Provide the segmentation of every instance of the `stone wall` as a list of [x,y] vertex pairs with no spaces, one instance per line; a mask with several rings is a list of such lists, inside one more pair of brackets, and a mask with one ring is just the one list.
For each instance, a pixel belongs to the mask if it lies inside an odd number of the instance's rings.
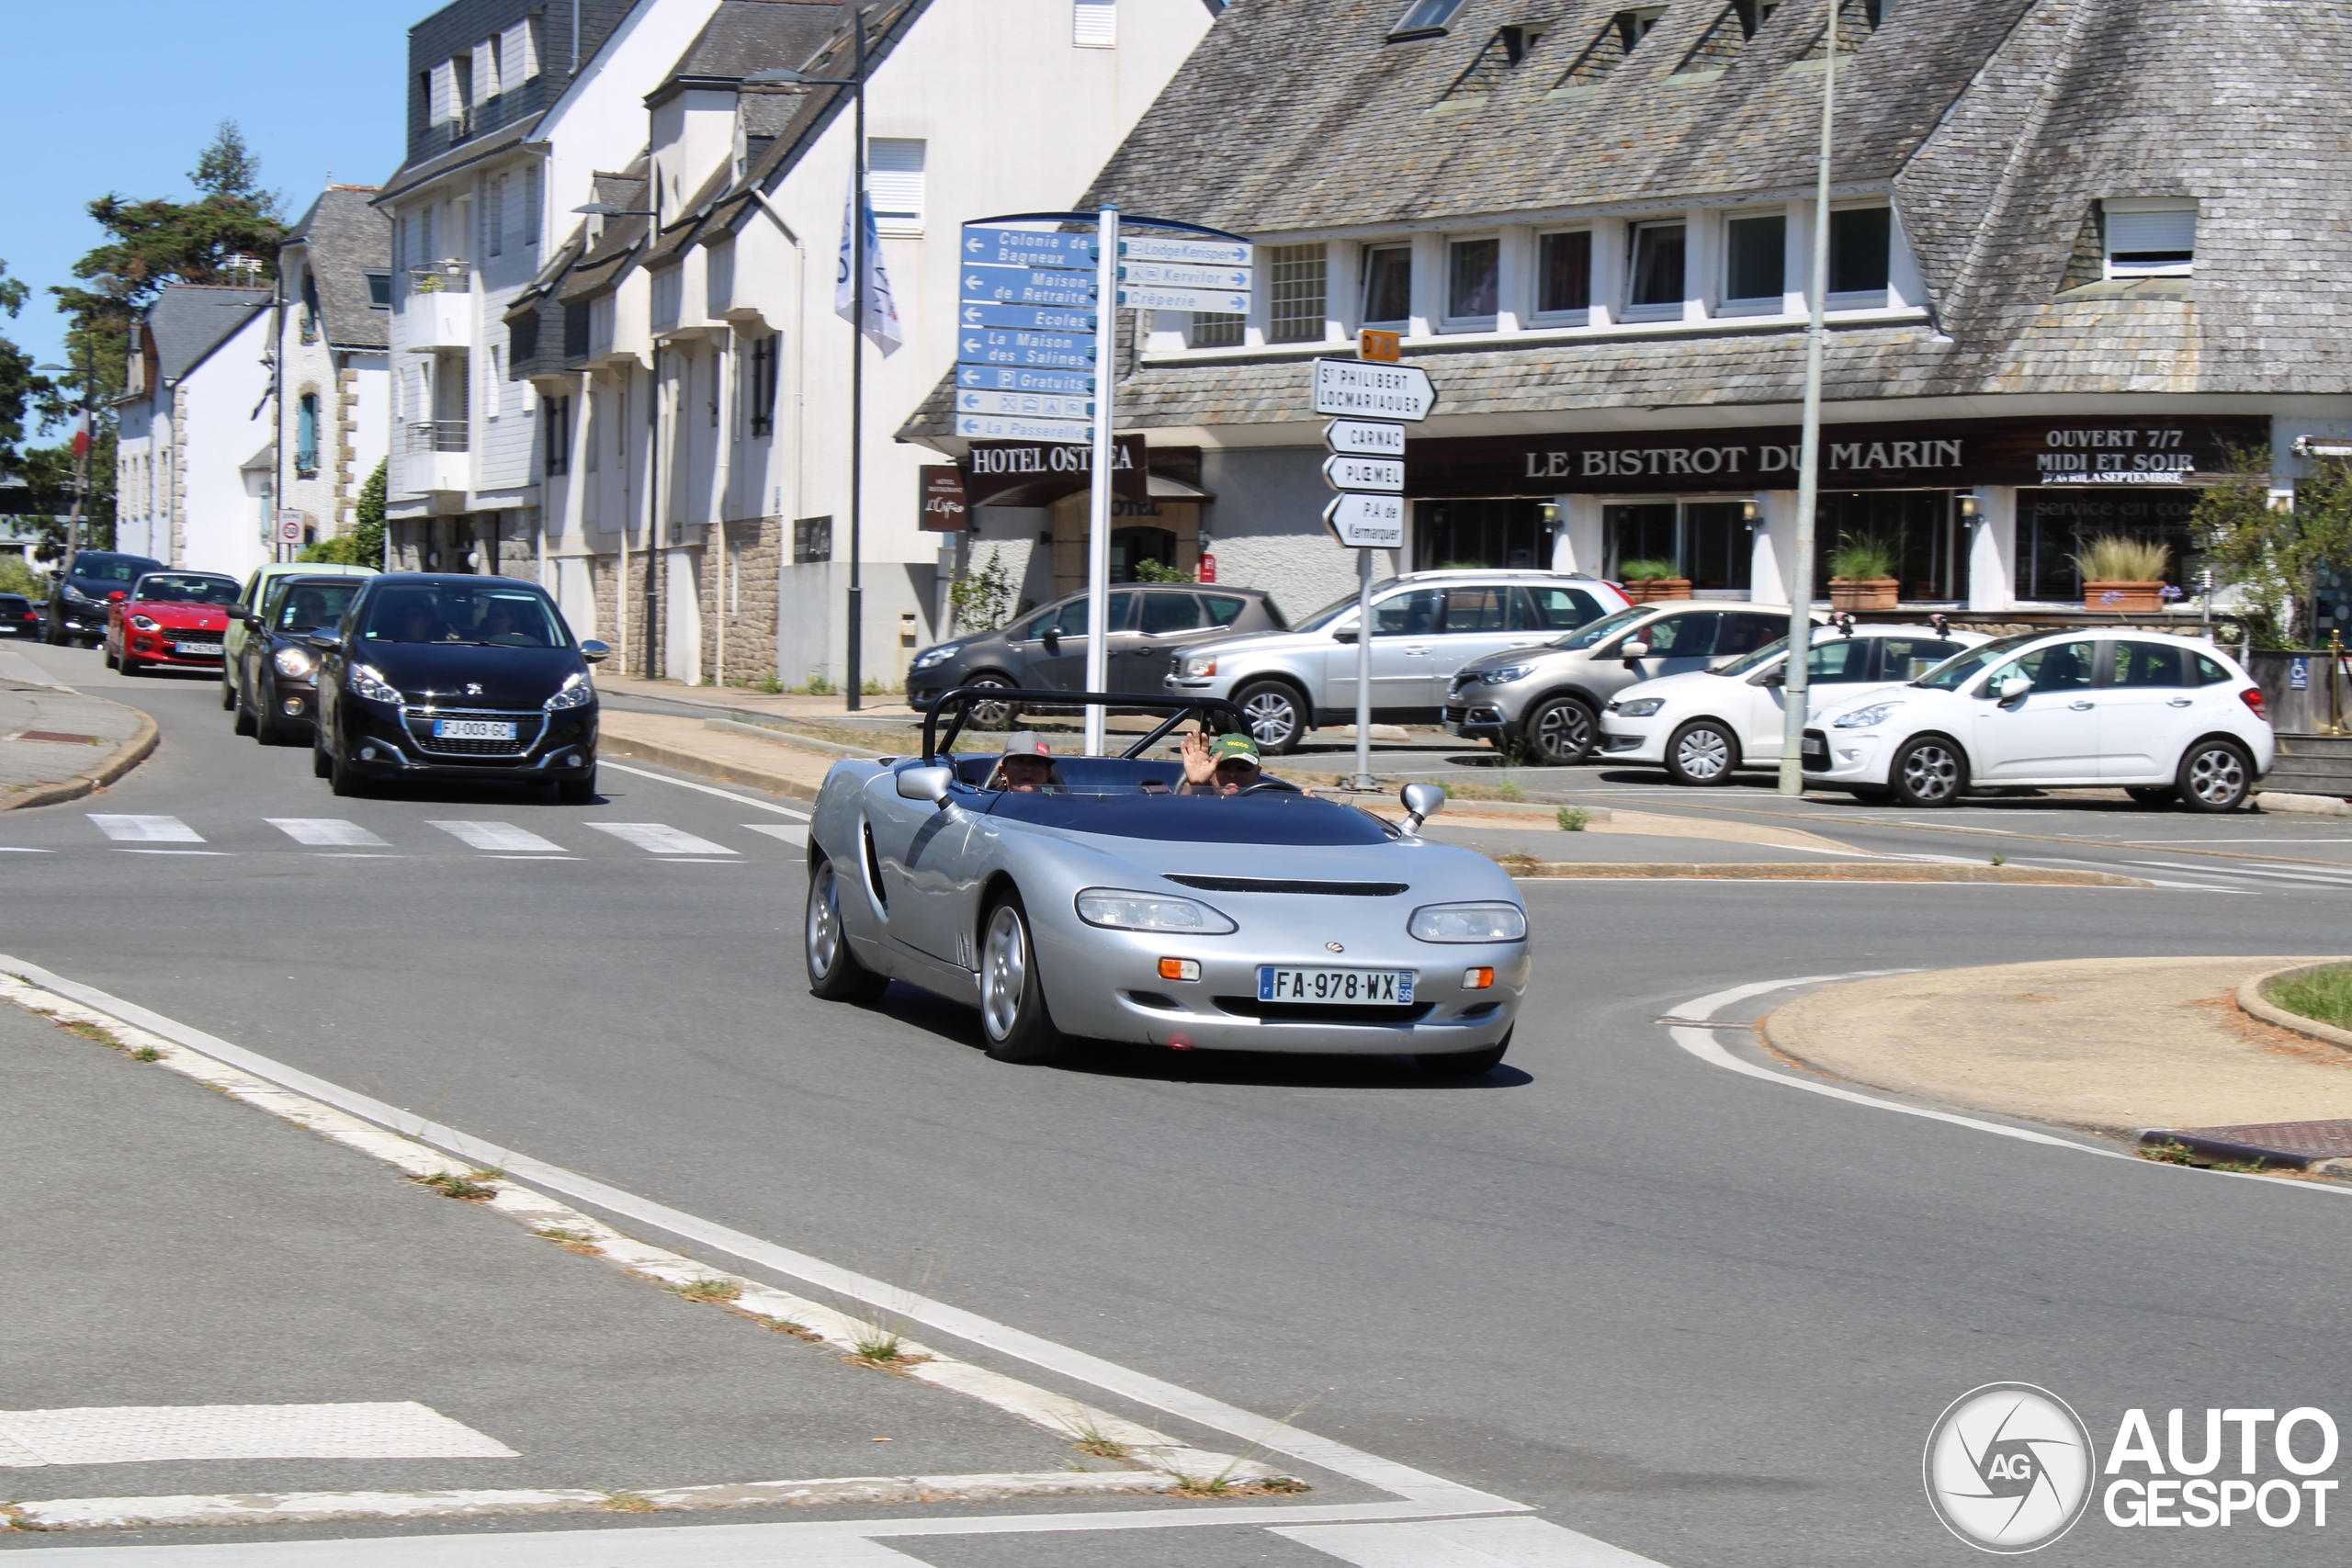
[[[702,649],[707,679],[729,684],[750,684],[778,674],[776,660],[781,558],[787,533],[784,519],[769,517],[734,521],[723,524],[726,581],[723,592],[719,581],[718,551],[707,547],[700,551],[698,594],[703,608]],[[723,635],[724,666],[718,660]]]

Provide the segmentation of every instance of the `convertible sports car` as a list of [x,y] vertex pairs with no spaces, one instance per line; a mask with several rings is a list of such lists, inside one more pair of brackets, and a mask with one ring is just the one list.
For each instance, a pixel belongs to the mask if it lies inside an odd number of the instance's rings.
[[220,574],[190,571],[151,571],[139,577],[126,594],[112,594],[105,615],[105,662],[127,676],[141,674],[147,667],[220,669],[228,612],[239,591],[235,580]]
[[[1407,785],[1405,827],[1269,780],[1235,796],[1181,795],[1182,764],[1147,755],[1193,714],[1205,728],[1248,734],[1242,713],[1226,700],[990,688],[945,692],[926,715],[923,757],[836,763],[821,788],[811,825],[805,951],[813,992],[826,1000],[873,1001],[894,978],[979,1009],[990,1055],[1013,1063],[1052,1060],[1085,1038],[1207,1050],[1412,1055],[1429,1071],[1485,1073],[1504,1056],[1530,971],[1525,908],[1508,874],[1485,855],[1419,838],[1419,821],[1443,800],[1435,785]],[[1171,715],[1119,758],[1055,757],[1057,787],[1031,794],[990,787],[998,755],[952,751],[971,703],[1009,697],[1063,707],[1080,703]]]

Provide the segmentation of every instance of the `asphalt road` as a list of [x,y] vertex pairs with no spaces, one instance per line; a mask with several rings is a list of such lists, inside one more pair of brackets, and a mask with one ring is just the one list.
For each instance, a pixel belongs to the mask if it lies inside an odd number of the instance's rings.
[[[1538,977],[1507,1066],[1476,1084],[1428,1078],[1406,1065],[1109,1052],[1072,1069],[1016,1069],[986,1059],[972,1014],[899,988],[869,1011],[808,998],[797,944],[803,885],[797,847],[751,829],[768,814],[670,782],[607,771],[605,803],[577,809],[494,789],[337,802],[300,752],[232,739],[209,683],[104,677],[95,656],[38,650],[55,669],[156,715],[166,738],[156,758],[102,798],[1,818],[6,861],[0,947],[299,1066],[684,1210],[854,1267],[1199,1390],[1481,1489],[1675,1568],[1965,1562],[1921,1499],[1919,1447],[1946,1404],[1985,1382],[2030,1381],[2069,1399],[2104,1449],[2126,1408],[2230,1407],[2352,1409],[2336,1318],[2352,1284],[2352,1210],[2336,1191],[2097,1157],[1805,1094],[1725,1072],[1679,1049],[1655,1021],[1703,992],[1794,976],[2110,954],[2305,952],[2344,946],[2343,879],[2263,881],[2246,869],[2346,858],[2352,823],[2197,818],[2022,803],[2085,830],[2033,852],[2103,864],[2132,855],[2100,833],[2252,854],[2144,891],[1964,886],[1530,883]],[[2327,1529],[2121,1530],[2093,1515],[2057,1549],[2079,1563],[2335,1562]],[[1197,1530],[1182,1542],[901,1545],[935,1564],[1329,1562],[1264,1536]],[[1889,814],[1850,831],[1945,854],[1965,827],[2050,823],[1998,806],[1944,814],[1916,838]],[[432,823],[503,821],[561,848],[515,861]],[[107,839],[89,813],[173,818],[203,841]],[[355,822],[381,846],[305,846],[269,818]],[[662,823],[729,852],[660,852],[596,823]]]

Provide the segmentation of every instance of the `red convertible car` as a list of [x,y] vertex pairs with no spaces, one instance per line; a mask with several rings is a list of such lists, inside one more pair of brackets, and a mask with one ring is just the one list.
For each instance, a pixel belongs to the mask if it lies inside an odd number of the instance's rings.
[[240,583],[230,576],[200,572],[148,572],[136,580],[128,592],[109,596],[104,642],[106,664],[130,676],[151,667],[220,670],[229,610],[240,594]]

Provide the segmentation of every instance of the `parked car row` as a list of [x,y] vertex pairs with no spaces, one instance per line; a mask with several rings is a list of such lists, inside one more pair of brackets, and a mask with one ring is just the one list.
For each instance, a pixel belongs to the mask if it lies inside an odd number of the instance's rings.
[[[1860,626],[1816,624],[1808,650],[1805,776],[1816,784],[1919,807],[1948,804],[1973,787],[2122,785],[2144,802],[2221,811],[2241,805],[2276,752],[2257,684],[2227,653],[2199,639],[2120,627],[2037,632],[1996,640],[1942,624]],[[1376,723],[1430,723],[1548,766],[1595,761],[1661,768],[1679,784],[1721,785],[1744,769],[1778,768],[1784,750],[1789,613],[1725,600],[1630,604],[1615,586],[1584,575],[1502,570],[1409,573],[1378,584],[1372,596],[1372,715]],[[1266,753],[1292,752],[1312,728],[1354,718],[1359,604],[1353,593],[1288,626],[1262,592],[1190,584],[1133,585],[1111,594],[1111,690],[1233,701]],[[958,684],[1076,690],[1084,683],[1086,597],[1058,599],[1002,630],[944,642],[915,660],[909,699],[921,711]],[[977,722],[1007,723],[1011,706],[982,705]]]

